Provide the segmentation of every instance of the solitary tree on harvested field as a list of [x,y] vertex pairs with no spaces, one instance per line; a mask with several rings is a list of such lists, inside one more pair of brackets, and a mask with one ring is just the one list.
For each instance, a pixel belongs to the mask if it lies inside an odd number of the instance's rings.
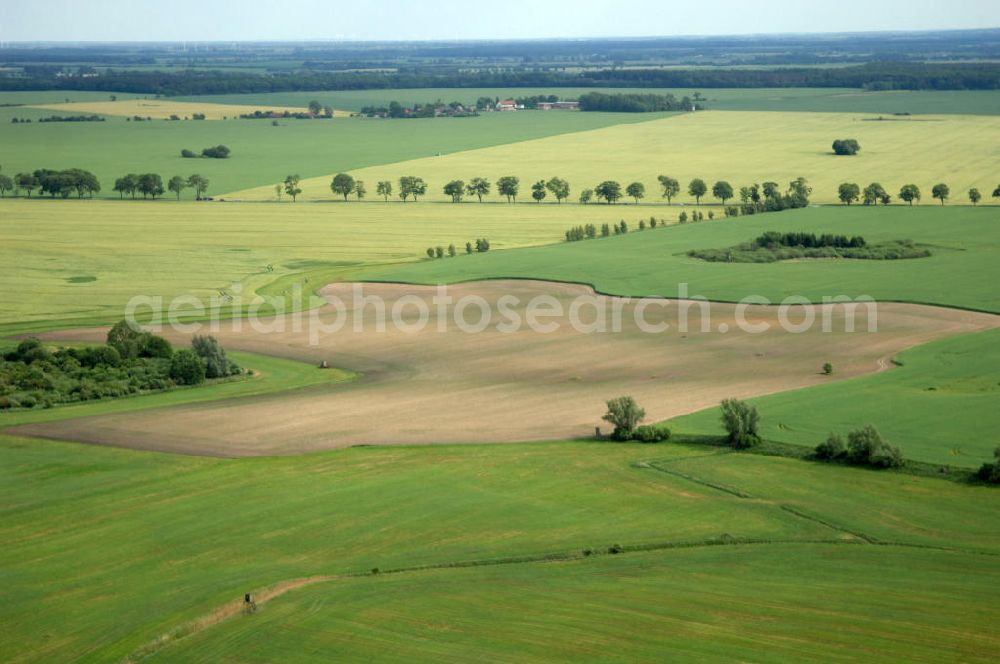
[[1000,198],[1000,185],[999,185],[993,190],[992,194],[992,198]]
[[588,203],[592,200],[594,192],[592,189],[585,189],[581,191],[579,198],[579,202],[584,205]]
[[296,174],[297,175],[288,175],[284,181],[285,192],[293,198],[294,203],[302,190],[299,186],[300,176]]
[[408,197],[412,196],[415,203],[418,199],[418,196],[423,196],[426,192],[427,186],[425,182],[422,178],[414,176],[403,176],[399,178],[400,192],[399,194],[405,203]]
[[360,180],[355,180],[354,193],[356,197],[359,201],[363,199],[367,193],[364,181]]
[[392,181],[379,181],[377,185],[377,194],[383,196],[385,201],[388,202],[388,197],[392,195],[393,191]]
[[940,200],[942,206],[944,205],[950,194],[950,190],[947,184],[939,183],[932,188],[932,196]]
[[981,199],[981,194],[977,188],[971,188],[968,193],[969,200],[975,207]]
[[331,190],[335,193],[342,195],[345,201],[346,201],[349,195],[354,192],[355,182],[354,178],[350,175],[345,173],[337,173],[331,182]]
[[859,199],[860,193],[859,185],[855,183],[842,183],[838,189],[838,198],[844,203],[849,206],[855,201]]
[[607,401],[607,413],[601,418],[615,426],[612,436],[615,440],[625,441],[629,440],[640,422],[645,418],[645,412],[631,396],[623,396]]
[[281,200],[283,192],[283,187],[281,183],[279,183],[274,186],[276,196],[279,202]]
[[631,182],[626,188],[627,195],[633,198],[637,204],[645,195],[645,186],[640,182]]
[[680,183],[675,179],[665,175],[661,175],[657,177],[662,190],[662,197],[667,199],[669,205],[674,197],[680,192]]
[[703,180],[696,178],[689,183],[688,194],[696,198],[696,204],[700,204],[700,198],[707,193],[707,185]]
[[921,198],[921,193],[919,187],[914,184],[906,184],[900,189],[899,198],[912,206],[914,201],[919,201]]
[[12,178],[6,175],[0,174],[0,197],[3,197],[7,191],[13,190],[14,184]]

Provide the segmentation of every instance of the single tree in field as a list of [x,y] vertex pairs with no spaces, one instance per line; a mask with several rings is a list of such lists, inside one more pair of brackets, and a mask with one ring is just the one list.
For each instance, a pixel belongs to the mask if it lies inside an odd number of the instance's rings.
[[510,203],[515,202],[519,189],[519,179],[514,176],[503,176],[497,180],[497,185],[498,193],[506,197],[509,204]]
[[279,202],[281,201],[283,192],[283,187],[281,183],[279,183],[274,185],[275,194]]
[[696,204],[700,204],[700,198],[707,193],[707,185],[702,179],[696,178],[689,183],[688,191],[689,195],[696,198]]
[[833,150],[836,155],[844,155],[848,156],[855,155],[861,150],[861,147],[857,140],[853,139],[838,139],[833,142],[832,147]]
[[545,198],[547,193],[546,188],[546,184],[544,180],[539,180],[532,185],[531,190],[532,190],[531,194],[536,203],[540,203]]
[[867,206],[878,204],[887,194],[883,186],[877,182],[871,182],[863,191],[863,204]]
[[754,446],[759,442],[759,414],[755,406],[750,405],[743,401],[733,398],[724,400],[721,404],[721,420],[728,434],[728,440],[731,446],[738,449],[742,449]]
[[621,186],[617,181],[604,181],[595,187],[595,194],[599,199],[603,199],[609,204],[613,204],[622,197]]
[[847,183],[845,182],[840,185],[838,189],[838,198],[844,203],[849,206],[860,197],[860,187],[855,183]]
[[296,201],[297,197],[302,191],[299,186],[300,180],[300,176],[296,174],[286,176],[284,183],[284,188],[286,193],[293,198],[293,203]]
[[180,200],[180,195],[183,189],[187,187],[187,181],[182,177],[178,175],[174,175],[169,181],[167,186],[168,190],[176,194],[177,200]]
[[585,189],[580,192],[579,201],[580,203],[586,205],[592,200],[594,193],[593,189]]
[[639,423],[645,418],[645,412],[630,395],[607,400],[607,413],[601,418],[615,426],[612,436],[615,440],[625,441],[630,439]]
[[138,185],[138,176],[134,174],[130,174],[117,179],[116,179],[113,190],[120,193],[120,198],[123,198],[125,194],[129,194],[134,200]]
[[197,200],[201,200],[206,192],[209,185],[208,179],[198,174],[192,174],[187,181],[187,185],[195,190]]
[[669,205],[672,201],[672,198],[680,192],[680,183],[674,178],[664,175],[659,175],[658,178],[662,191],[662,197],[667,199]]
[[460,203],[465,192],[465,183],[461,180],[453,180],[445,185],[443,189],[443,193],[451,197],[453,203]]
[[771,181],[763,182],[762,191],[765,198],[771,200],[777,198],[780,194],[779,184]]
[[640,182],[633,182],[626,186],[626,194],[634,199],[637,205],[645,195],[645,186]]
[[354,193],[358,201],[362,200],[367,194],[367,190],[364,181],[360,180],[355,180]]
[[0,197],[3,197],[7,191],[11,191],[14,187],[14,183],[12,178],[6,175],[0,174]]
[[981,199],[981,194],[977,188],[971,188],[968,192],[968,196],[971,203],[976,206]]
[[334,109],[330,106],[328,105],[324,105],[322,110],[325,117],[333,117],[334,113]]
[[315,115],[319,115],[322,109],[322,106],[318,100],[311,100],[308,104],[308,109],[311,114]]
[[423,196],[426,192],[427,186],[425,182],[422,178],[414,176],[403,176],[399,178],[400,196],[405,203],[407,199],[411,195],[415,203],[418,199],[418,196]]
[[879,201],[882,205],[886,206],[891,203],[891,196],[887,192],[883,192],[883,194],[879,197]]
[[921,193],[919,187],[914,184],[906,184],[900,189],[899,198],[912,206],[914,201],[919,201],[921,198]]
[[331,189],[334,193],[342,195],[345,202],[348,198],[348,196],[354,192],[355,184],[355,180],[351,175],[344,173],[338,173],[333,178],[330,185]]
[[448,249],[448,253],[449,257],[453,257],[456,256],[457,252],[456,248],[454,244],[449,244]]
[[942,205],[944,205],[950,194],[950,190],[947,184],[939,183],[932,187],[932,197],[939,199]]
[[992,194],[992,198],[1000,198],[1000,185],[999,185],[993,190]]
[[546,188],[550,191],[561,205],[562,200],[569,198],[570,193],[570,187],[567,181],[557,177],[551,177],[545,184]]
[[732,198],[734,193],[731,185],[726,181],[717,181],[713,186],[712,190],[713,196],[721,200],[722,204],[725,205],[726,201]]
[[378,195],[382,195],[384,197],[384,201],[387,202],[389,197],[393,192],[393,186],[391,181],[379,181],[377,184],[377,188],[376,190]]

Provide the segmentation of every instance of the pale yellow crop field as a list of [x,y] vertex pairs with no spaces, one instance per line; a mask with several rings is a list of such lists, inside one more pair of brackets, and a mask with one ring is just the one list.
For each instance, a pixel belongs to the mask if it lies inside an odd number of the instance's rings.
[[[728,180],[737,191],[741,185],[772,180],[784,185],[794,177],[805,176],[814,187],[814,203],[836,203],[838,184],[849,180],[862,186],[879,180],[894,196],[903,184],[916,183],[923,191],[923,204],[934,203],[929,193],[934,183],[945,182],[951,187],[953,204],[968,203],[967,190],[977,186],[988,200],[1000,177],[1000,117],[958,115],[878,118],[869,114],[745,112],[706,111],[635,124],[629,124],[364,169],[351,173],[366,182],[371,196],[377,180],[397,180],[400,175],[422,176],[429,185],[429,200],[447,200],[441,189],[449,180],[485,176],[493,182],[502,175],[517,175],[521,181],[520,201],[530,201],[530,184],[556,175],[569,181],[572,188],[571,200],[576,201],[579,191],[607,179],[646,184],[646,204],[660,202],[657,174],[667,174],[680,180],[684,191],[675,202],[693,203],[685,191],[691,178],[703,178],[710,186],[717,180]],[[330,175],[302,181],[302,199],[330,199]],[[851,157],[834,156],[830,146],[836,138],[856,138],[862,146],[861,154]],[[249,200],[266,200],[275,196],[273,185],[231,194]]]
[[126,303],[135,295],[174,296],[188,293],[204,300],[239,285],[246,297],[280,278],[309,270],[349,270],[362,264],[420,260],[427,247],[455,245],[464,253],[464,243],[486,236],[494,249],[560,242],[566,228],[583,223],[613,223],[625,217],[631,226],[643,215],[648,218],[652,209],[599,206],[545,206],[490,204],[475,207],[436,203],[290,203],[273,204],[176,201],[55,200],[0,199],[0,263],[8,268],[0,273],[0,328],[40,324],[45,321],[108,322],[120,317]]
[[[306,108],[209,103],[203,102],[186,102],[167,99],[140,99],[77,102],[41,105],[33,107],[55,111],[69,111],[94,114],[130,117],[135,116],[157,119],[169,119],[173,114],[183,119],[190,118],[196,113],[204,113],[206,120],[220,120],[226,118],[236,118],[241,114],[251,113],[256,110],[276,112],[306,112]],[[343,112],[335,112],[335,115],[347,115]]]

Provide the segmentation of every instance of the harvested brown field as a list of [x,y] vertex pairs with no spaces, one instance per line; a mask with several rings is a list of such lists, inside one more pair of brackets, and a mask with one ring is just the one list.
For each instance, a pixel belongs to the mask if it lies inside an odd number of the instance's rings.
[[[487,329],[477,333],[463,332],[450,320],[445,332],[438,331],[434,287],[364,283],[364,295],[383,298],[389,311],[398,306],[408,324],[420,320],[416,301],[425,303],[431,314],[423,331],[375,330],[373,305],[363,308],[361,333],[351,324],[310,344],[308,315],[262,320],[273,331],[259,331],[244,321],[238,332],[225,323],[216,335],[225,347],[342,367],[363,374],[356,382],[263,396],[22,426],[17,433],[84,442],[190,454],[233,456],[291,454],[361,444],[509,442],[591,436],[596,426],[610,429],[601,419],[606,399],[626,394],[634,396],[653,421],[703,409],[727,397],[752,397],[870,373],[890,366],[888,359],[903,349],[947,335],[997,327],[999,316],[934,307],[880,302],[877,308],[877,332],[868,332],[867,307],[857,308],[854,332],[845,332],[845,308],[831,305],[817,306],[817,323],[801,334],[780,329],[778,307],[749,306],[745,318],[770,328],[755,335],[737,329],[737,305],[659,300],[644,310],[647,324],[668,323],[667,332],[644,333],[633,319],[637,303],[617,298],[595,297],[610,312],[621,309],[621,332],[581,332],[560,317],[558,329],[547,334],[527,329],[510,332],[499,331],[501,297],[514,295],[520,302],[506,311],[525,320],[527,301],[542,294],[568,311],[576,297],[595,295],[588,287],[532,281],[492,281],[451,286],[447,293],[457,300],[466,296],[484,297],[492,312]],[[48,334],[50,340],[100,340],[105,330],[76,330]],[[333,284],[321,291],[326,298],[341,297],[351,315],[353,284]],[[336,319],[336,308],[326,305],[314,315],[327,325]],[[584,324],[595,321],[593,310],[583,306],[579,317]],[[710,331],[701,331],[701,306],[709,311]],[[689,311],[689,331],[678,331],[682,310]],[[824,361],[836,366],[834,377],[820,374]],[[480,315],[475,305],[466,311],[465,320],[475,322]],[[802,309],[794,307],[788,317],[795,322],[802,320]],[[831,331],[824,332],[819,322],[828,313]],[[182,344],[184,334],[164,334]]]

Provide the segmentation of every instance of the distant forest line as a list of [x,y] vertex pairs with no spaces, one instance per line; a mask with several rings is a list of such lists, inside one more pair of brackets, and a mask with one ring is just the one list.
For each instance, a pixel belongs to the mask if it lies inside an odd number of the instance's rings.
[[433,73],[411,72],[326,72],[298,71],[277,74],[203,70],[165,71],[110,70],[85,76],[54,72],[44,68],[28,69],[21,75],[0,77],[0,91],[32,91],[49,89],[116,92],[165,95],[235,94],[319,90],[363,90],[367,89],[561,87],[590,88],[620,87],[641,88],[854,88],[875,90],[1000,90],[1000,63],[963,63],[879,62],[853,66],[826,68],[792,67],[766,70],[744,69],[607,69],[572,73],[548,71],[484,71]]

